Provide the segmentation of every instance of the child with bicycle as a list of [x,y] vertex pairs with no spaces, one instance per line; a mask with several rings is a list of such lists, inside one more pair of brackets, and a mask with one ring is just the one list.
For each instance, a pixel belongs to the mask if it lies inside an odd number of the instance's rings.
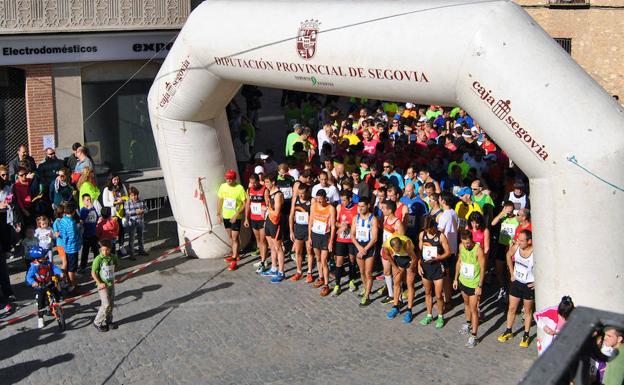
[[106,332],[110,329],[115,329],[118,327],[113,322],[113,317],[112,313],[114,304],[114,293],[115,271],[119,266],[119,260],[118,256],[112,253],[113,247],[111,240],[102,240],[100,243],[100,253],[94,260],[92,264],[91,274],[97,286],[101,304],[93,323],[94,327],[101,332]]
[[63,274],[62,270],[53,264],[48,259],[48,251],[38,246],[29,249],[27,254],[32,261],[26,275],[26,283],[34,289],[36,294],[35,296],[38,308],[38,328],[43,328],[45,324],[43,317],[47,299],[45,291],[48,286],[57,301],[60,301],[60,293],[56,284],[54,277],[62,278]]

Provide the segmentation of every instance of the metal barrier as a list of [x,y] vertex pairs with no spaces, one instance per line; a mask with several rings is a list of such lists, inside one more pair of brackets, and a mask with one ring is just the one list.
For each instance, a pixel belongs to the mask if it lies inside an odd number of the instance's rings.
[[526,376],[519,384],[524,385],[558,385],[562,384],[569,385],[572,381],[576,385],[590,385],[590,371],[591,359],[608,361],[607,357],[602,354],[596,343],[596,333],[601,332],[605,326],[612,326],[617,328],[624,329],[624,315],[582,307],[578,307],[572,313],[561,332],[553,342],[532,366]]

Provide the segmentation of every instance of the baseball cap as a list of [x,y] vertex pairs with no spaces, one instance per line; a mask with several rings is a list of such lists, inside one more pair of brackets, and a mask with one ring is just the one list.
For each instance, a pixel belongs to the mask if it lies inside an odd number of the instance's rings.
[[268,157],[269,156],[261,152],[257,152],[259,153],[256,153],[254,159],[256,159],[266,160]]
[[462,137],[468,138],[472,138],[472,134],[469,130],[465,130],[464,132],[463,130]]
[[458,191],[457,195],[458,197],[462,197],[464,195],[472,195],[472,191],[470,187],[464,187]]
[[237,174],[236,173],[234,170],[230,169],[228,169],[225,173],[224,175],[225,179],[235,179]]
[[416,106],[412,103],[406,103],[405,106],[407,109],[411,109],[415,107]]
[[497,161],[497,157],[496,154],[492,153],[491,153],[487,155],[482,159],[486,160]]
[[264,168],[261,166],[259,165],[254,168],[254,174],[264,174]]

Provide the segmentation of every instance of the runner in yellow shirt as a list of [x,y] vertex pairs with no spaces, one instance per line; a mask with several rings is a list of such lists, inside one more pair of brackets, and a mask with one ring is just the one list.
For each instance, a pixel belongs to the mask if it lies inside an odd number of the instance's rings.
[[219,188],[217,194],[217,213],[218,223],[223,223],[231,241],[232,254],[224,260],[230,264],[227,270],[236,270],[239,258],[239,253],[240,241],[239,237],[241,225],[241,220],[247,198],[245,190],[236,180],[236,172],[230,169],[225,172],[225,182]]

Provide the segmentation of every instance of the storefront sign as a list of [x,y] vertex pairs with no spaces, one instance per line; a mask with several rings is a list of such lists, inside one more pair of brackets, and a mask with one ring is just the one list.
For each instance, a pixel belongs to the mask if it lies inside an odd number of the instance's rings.
[[0,38],[0,65],[16,65],[77,62],[127,60],[163,59],[172,47],[177,31],[169,32],[124,33],[63,35],[33,36],[5,36]]

